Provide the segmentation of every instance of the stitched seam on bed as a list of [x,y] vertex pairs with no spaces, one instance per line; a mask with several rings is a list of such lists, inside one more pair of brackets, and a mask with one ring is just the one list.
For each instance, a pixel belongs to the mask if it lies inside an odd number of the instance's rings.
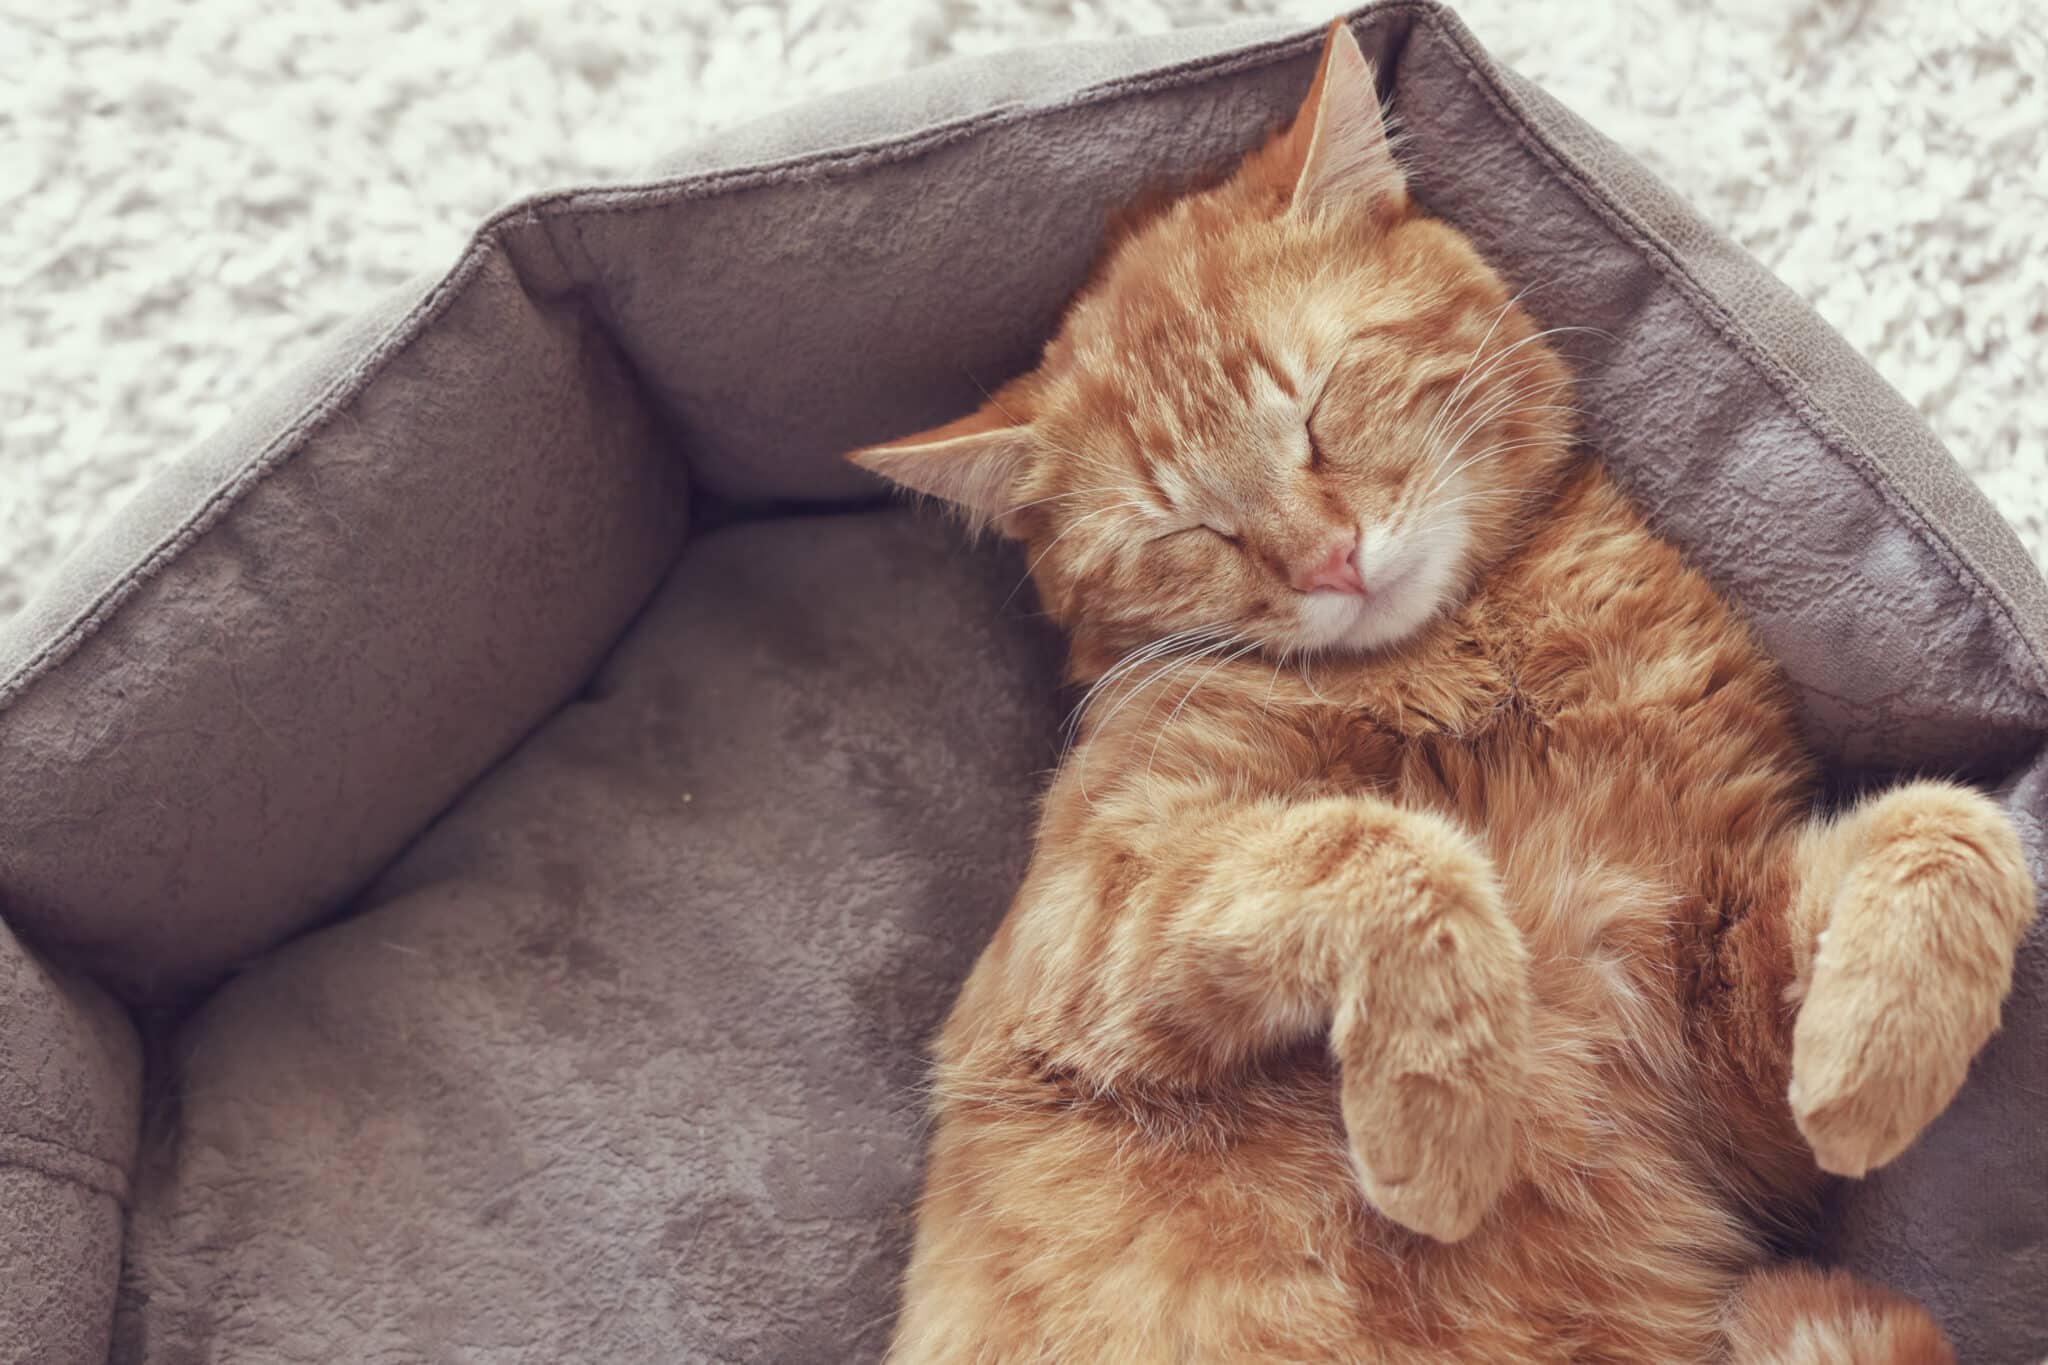
[[1987,581],[1974,563],[1839,423],[1798,378],[1760,344],[1741,319],[1727,309],[1668,244],[1622,204],[1598,188],[1599,178],[1554,144],[1466,46],[1469,35],[1434,11],[1423,18],[1436,27],[1468,79],[1496,108],[1505,123],[1589,206],[1626,240],[1634,240],[1680,287],[1680,293],[1703,319],[1742,355],[1831,454],[1865,483],[1933,553],[1959,587],[2002,622],[2039,695],[2048,699],[2048,666],[2019,622],[2015,606],[1997,586]]
[[123,1204],[128,1201],[128,1175],[119,1165],[67,1144],[20,1134],[0,1133],[0,1169],[13,1168],[27,1169],[50,1178],[69,1182],[108,1196]]
[[[742,170],[716,171],[640,187],[569,190],[522,200],[483,221],[458,259],[421,300],[301,410],[299,416],[211,494],[166,537],[107,586],[0,685],[0,716],[27,690],[90,639],[141,588],[228,514],[246,491],[289,461],[335,413],[354,401],[375,377],[451,306],[493,254],[504,254],[502,234],[507,227],[530,222],[547,229],[546,217],[559,212],[616,212],[658,207],[708,195],[781,183],[814,167],[835,176],[910,159],[926,151],[1010,123],[1168,89],[1270,64],[1307,51],[1320,34],[1318,30],[1090,85],[1057,103],[1020,105],[987,111],[852,148],[833,149]],[[1379,0],[1347,14],[1348,23],[1371,13],[1431,13],[1438,0]],[[636,195],[631,203],[582,202],[592,195]]]

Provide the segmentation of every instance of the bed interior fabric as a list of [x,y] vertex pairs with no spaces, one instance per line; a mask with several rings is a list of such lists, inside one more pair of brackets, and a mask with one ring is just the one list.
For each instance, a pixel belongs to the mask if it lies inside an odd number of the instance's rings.
[[1022,874],[1038,777],[1056,756],[1058,645],[1008,594],[1023,566],[1005,555],[961,559],[952,527],[897,513],[750,522],[702,536],[589,686],[475,788],[368,891],[364,913],[287,945],[216,993],[178,1033],[176,1144],[152,1142],[131,1229],[118,1338],[145,1359],[327,1360],[339,1340],[358,1358],[448,1359],[510,1348],[531,1361],[850,1360],[879,1356],[907,1242],[920,1128],[921,1047]]
[[113,1306],[124,1211],[131,1194],[142,1071],[142,1048],[128,1016],[100,987],[38,959],[0,924],[0,1286],[0,1359],[64,1362],[103,1359]]
[[[1052,643],[1007,593],[1019,566],[927,523],[872,509],[790,517],[792,503],[859,509],[875,495],[837,453],[956,413],[1028,359],[1087,264],[1106,211],[1139,184],[1223,166],[1299,100],[1318,35],[1218,31],[957,64],[752,127],[672,161],[659,182],[541,196],[493,219],[451,273],[405,294],[198,453],[0,639],[0,914],[24,945],[0,1003],[0,1178],[41,1238],[0,1223],[0,1266],[73,1335],[53,1360],[101,1358],[119,1255],[118,1359],[143,1361],[475,1351],[506,1359],[809,1359],[872,1355],[884,1335],[918,1153],[916,1050],[1017,879],[1034,791],[1057,743]],[[1956,771],[2001,785],[2047,878],[2045,591],[2014,539],[1906,407],[1803,307],[1596,134],[1490,61],[1454,19],[1429,4],[1392,0],[1355,19],[1411,142],[1416,193],[1475,238],[1550,324],[1572,324],[1588,436],[1654,518],[1745,611],[1796,682],[1806,729],[1845,785],[1897,770]],[[1958,1107],[1896,1166],[1846,1191],[1829,1230],[1832,1251],[1935,1305],[1974,1361],[2048,1351],[2048,1192],[2048,948],[2038,932],[2023,956],[2019,997]],[[154,1021],[145,1138],[136,1158],[137,1037],[101,987],[134,1004],[203,1003],[174,1025]]]

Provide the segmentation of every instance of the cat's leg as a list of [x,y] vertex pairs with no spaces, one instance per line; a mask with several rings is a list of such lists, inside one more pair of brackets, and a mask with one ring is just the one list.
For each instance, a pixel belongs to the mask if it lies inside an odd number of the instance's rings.
[[1515,1120],[1523,1095],[1531,995],[1526,944],[1504,910],[1490,862],[1448,823],[1429,817],[1404,817],[1403,843],[1379,864],[1356,869],[1358,925],[1349,981],[1340,986],[1331,1031],[1331,1047],[1340,1064],[1343,1113],[1360,1182],[1373,1206],[1397,1222],[1443,1241],[1463,1238],[1487,1214],[1511,1175]]
[[1727,1359],[1731,1365],[1954,1365],[1955,1355],[1943,1331],[1917,1302],[1841,1272],[1794,1264],[1769,1266],[1751,1274],[1729,1310]]
[[1342,1109],[1359,1178],[1371,1203],[1394,1221],[1442,1240],[1462,1238],[1482,1219],[1510,1175],[1514,1123],[1525,1069],[1530,994],[1526,948],[1502,905],[1491,864],[1471,839],[1446,820],[1358,796],[1299,801],[1104,804],[1073,837],[1054,841],[1025,887],[1023,910],[976,973],[982,984],[1022,1001],[1042,1053],[1104,1090],[1134,1083],[1195,1084],[1279,1047],[1325,1034],[1340,1068]]
[[1974,1056],[1995,1028],[2010,984],[2017,945],[2035,913],[2034,889],[2009,818],[1979,792],[1946,783],[1914,782],[1867,800],[1840,818],[1804,830],[1796,851],[1799,883],[1791,942],[1794,995],[1801,998],[1793,1033],[1789,1099],[1797,1123],[1824,1170],[1855,1177],[1894,1158],[1949,1103]]

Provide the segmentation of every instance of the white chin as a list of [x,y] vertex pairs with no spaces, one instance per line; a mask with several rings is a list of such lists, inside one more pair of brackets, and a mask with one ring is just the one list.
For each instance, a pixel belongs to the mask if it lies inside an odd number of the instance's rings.
[[1409,545],[1382,584],[1363,597],[1330,590],[1317,590],[1306,597],[1299,616],[1298,637],[1300,645],[1309,649],[1360,652],[1394,646],[1419,631],[1440,613],[1452,597],[1465,528],[1459,523]]

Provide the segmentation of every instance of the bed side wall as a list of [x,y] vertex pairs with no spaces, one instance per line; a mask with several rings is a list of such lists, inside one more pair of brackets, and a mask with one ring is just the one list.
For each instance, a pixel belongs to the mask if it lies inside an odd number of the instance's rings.
[[395,350],[352,338],[224,437],[231,451],[200,450],[189,464],[227,474],[163,533],[168,561],[122,579],[123,599],[67,636],[0,710],[0,891],[15,930],[137,998],[165,998],[227,969],[336,908],[484,768],[574,692],[674,558],[685,530],[685,483],[618,353],[539,224],[505,225],[502,250],[472,251],[467,277],[420,300],[432,321]]

